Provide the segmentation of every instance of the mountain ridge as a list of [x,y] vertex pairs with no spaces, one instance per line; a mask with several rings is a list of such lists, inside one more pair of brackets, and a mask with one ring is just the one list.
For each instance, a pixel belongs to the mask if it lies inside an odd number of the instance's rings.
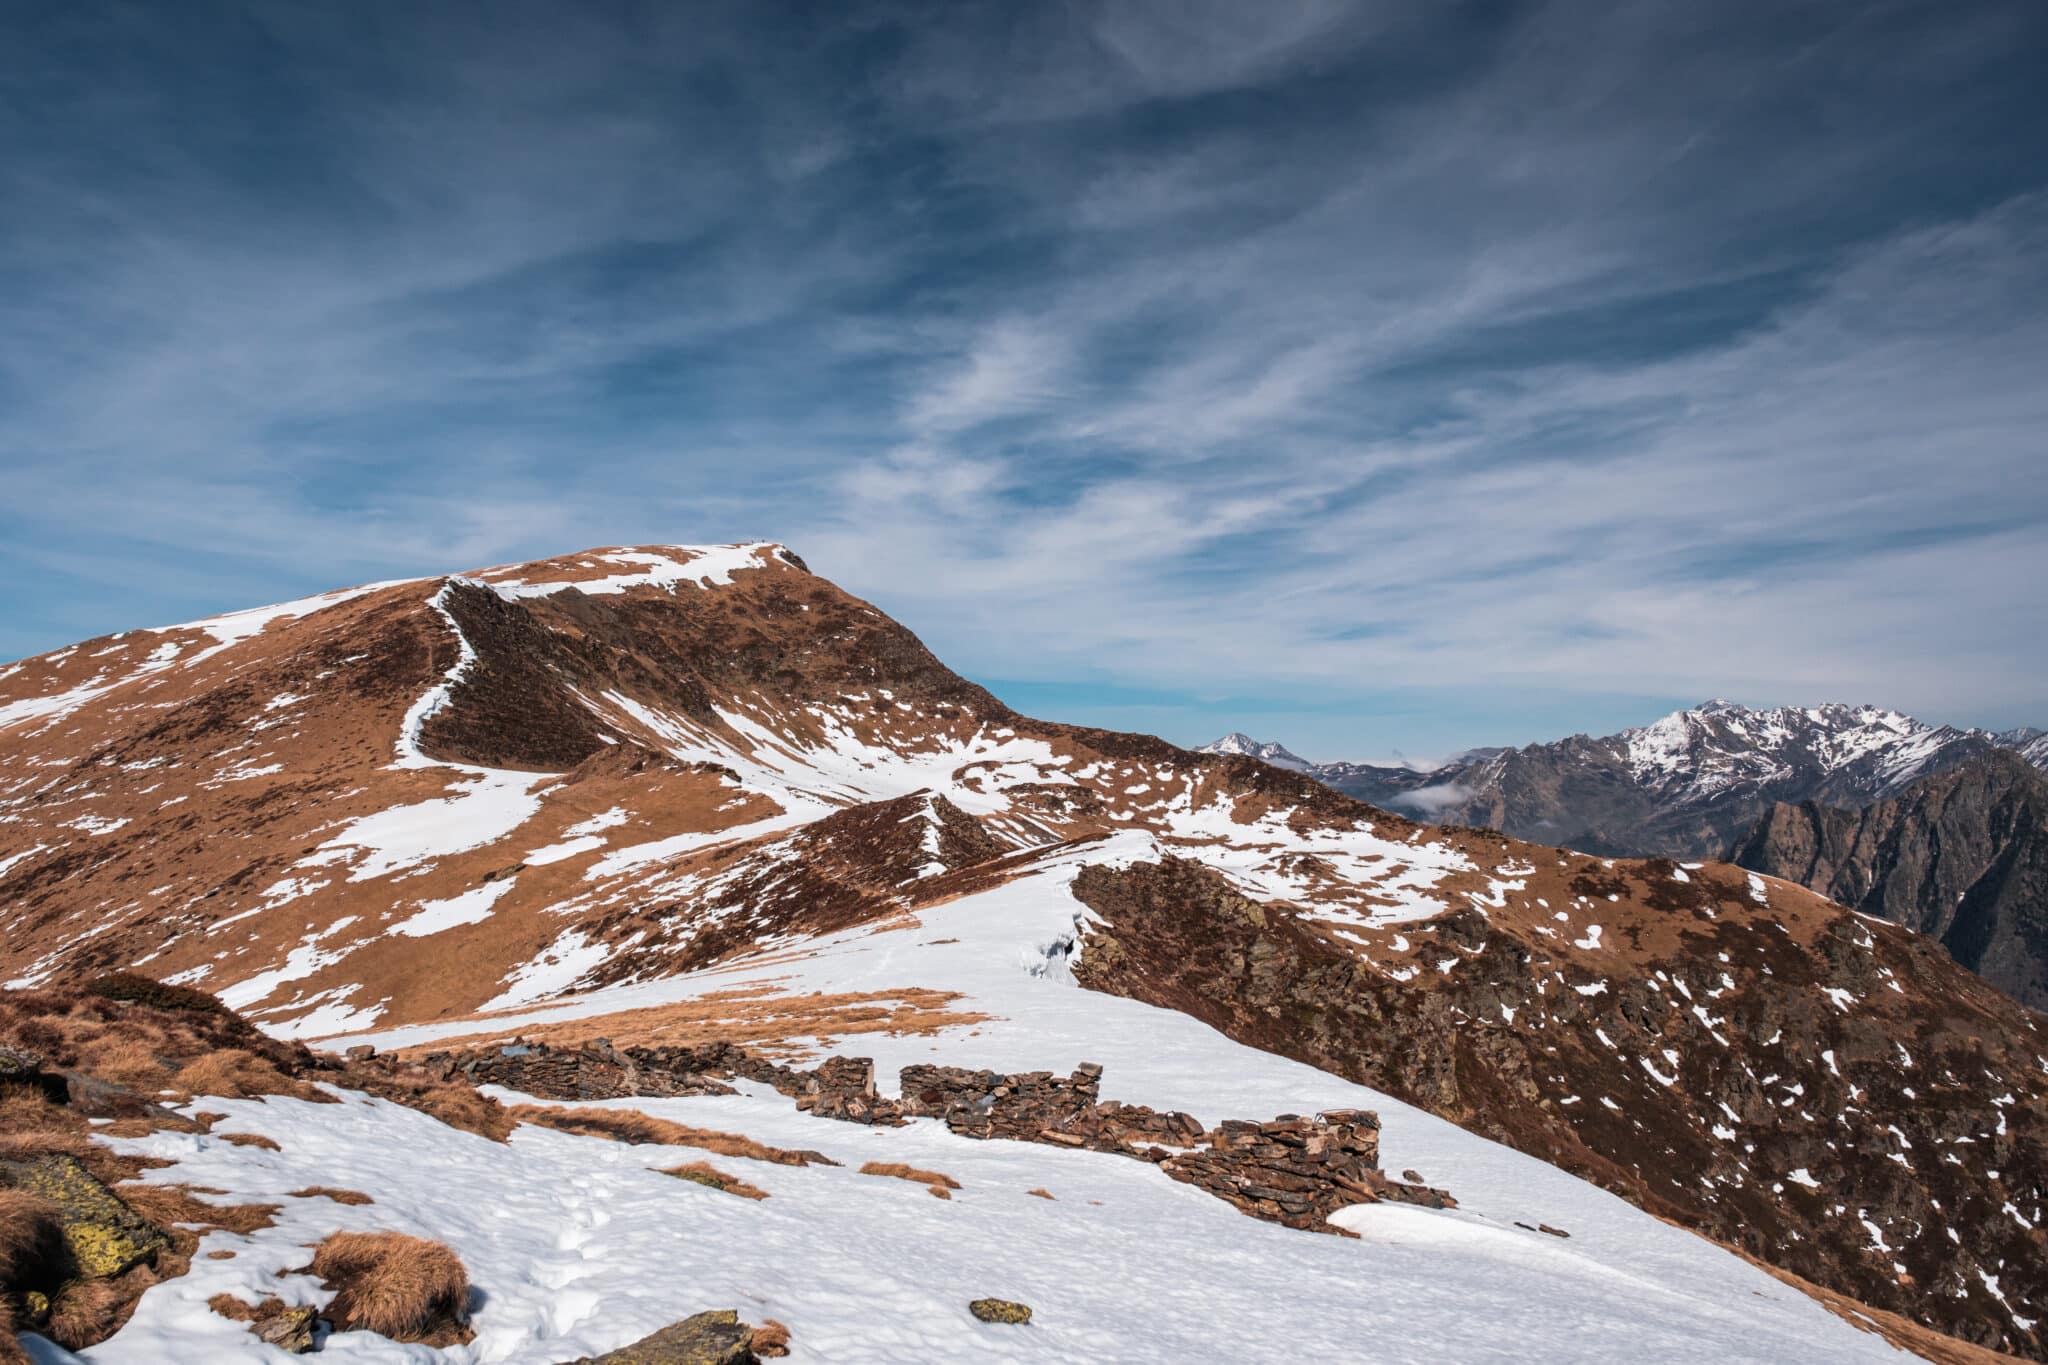
[[[1060,1034],[1060,1012],[1123,1030],[1175,1011],[1261,1052],[1281,1049],[1381,1094],[1397,1128],[1438,1113],[1722,1240],[1742,1240],[1734,1208],[1808,1279],[1985,1343],[2040,1352],[2027,1318],[2048,1296],[2023,1220],[2040,1221],[2048,1095],[2031,1069],[2041,1024],[1901,930],[1875,926],[1802,889],[1719,864],[1613,861],[1478,830],[1426,826],[1247,756],[1194,754],[1154,739],[1024,718],[948,670],[904,627],[813,574],[781,546],[622,547],[331,594],[202,623],[103,637],[0,673],[1,974],[21,986],[136,968],[213,991],[279,1036],[411,1045],[430,1037],[501,1038],[524,1019],[581,1020],[594,1038],[679,1017],[803,1019],[791,1048],[845,1031],[923,1030],[970,1055],[996,1037],[1012,1070],[1045,1064],[1035,1047],[1110,1048],[1109,1034]],[[1155,889],[1189,870],[1185,954],[1162,956]],[[1957,1174],[1934,1156],[1959,1139],[1997,1153],[1999,1175]],[[1149,1076],[1144,1049],[1119,1047],[1140,1101],[1186,1103]],[[1956,1077],[1932,1114],[1902,1084],[1906,1066]],[[1984,1229],[1968,1248],[1941,1239],[1928,1201]],[[1810,1190],[1858,1190],[1854,1214]],[[1482,1191],[1469,1208],[1512,1208]]]

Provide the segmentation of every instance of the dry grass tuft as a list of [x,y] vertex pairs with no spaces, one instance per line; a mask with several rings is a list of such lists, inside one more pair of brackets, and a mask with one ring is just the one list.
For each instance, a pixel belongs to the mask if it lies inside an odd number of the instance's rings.
[[71,1255],[63,1233],[62,1215],[55,1205],[27,1193],[11,1189],[0,1189],[0,1296],[31,1291],[50,1293],[73,1272]]
[[1038,1197],[1051,1201],[1055,1198],[1050,1192],[1042,1188],[1035,1188],[1028,1191],[1028,1195]]
[[[126,1282],[128,1277],[76,1280],[66,1285],[53,1301],[45,1335],[70,1350],[82,1349],[105,1339],[126,1319],[140,1291]],[[144,1267],[137,1267],[143,1272],[139,1279],[153,1281],[155,1277]]]
[[517,1124],[513,1116],[494,1099],[463,1083],[433,1081],[422,1076],[390,1075],[357,1067],[349,1072],[346,1082],[378,1097],[421,1111],[445,1124],[503,1143]]
[[869,1161],[860,1168],[860,1174],[890,1177],[924,1184],[933,1196],[943,1199],[951,1199],[951,1191],[961,1189],[961,1185],[950,1176],[909,1166],[905,1164]]
[[273,1139],[261,1134],[234,1132],[215,1134],[220,1140],[236,1146],[257,1148],[270,1151],[281,1151],[281,1146]]
[[[885,992],[780,994],[770,985],[709,994],[698,999],[552,1023],[542,1020],[521,1025],[521,1035],[529,1040],[569,1046],[604,1035],[617,1047],[728,1041],[768,1054],[794,1054],[833,1048],[841,1038],[870,1034],[897,1036],[934,1035],[944,1029],[987,1022],[988,1015],[951,1008],[963,998],[958,994],[914,987]],[[487,1045],[505,1038],[489,1019],[478,1019],[482,1032],[445,1038],[400,1051],[401,1056]]]
[[289,1197],[300,1198],[323,1197],[344,1205],[360,1206],[373,1204],[374,1200],[366,1194],[352,1190],[321,1186],[309,1186],[289,1193]]
[[717,1169],[707,1162],[697,1162],[663,1169],[661,1173],[751,1200],[761,1200],[769,1197],[768,1192]]
[[105,999],[143,1004],[159,1009],[218,1014],[229,1013],[218,997],[191,987],[172,985],[135,973],[115,972],[92,981],[84,988],[87,992]]
[[219,1293],[208,1299],[208,1308],[217,1315],[233,1321],[244,1322],[254,1321],[260,1312],[259,1307],[228,1293]]
[[465,1268],[454,1252],[440,1243],[392,1232],[331,1234],[317,1248],[310,1270],[337,1293],[325,1314],[338,1331],[361,1330],[375,1332],[393,1340],[443,1346],[465,1343],[473,1336],[467,1326],[469,1284]]
[[171,1086],[190,1094],[236,1098],[281,1095],[302,1099],[320,1100],[329,1098],[306,1083],[287,1076],[270,1060],[241,1048],[225,1048],[207,1052],[186,1063],[171,1080]]
[[789,1328],[775,1319],[766,1319],[752,1331],[750,1347],[757,1356],[776,1358],[787,1356],[789,1352]]
[[629,1109],[566,1108],[538,1105],[516,1105],[509,1111],[514,1120],[586,1136],[602,1137],[635,1145],[675,1145],[696,1147],[719,1155],[801,1167],[819,1159],[815,1154],[771,1147],[741,1135],[693,1128]]
[[273,1226],[281,1206],[273,1204],[212,1204],[195,1197],[199,1193],[221,1193],[207,1188],[180,1185],[135,1183],[118,1186],[115,1191],[129,1207],[157,1227],[164,1229],[176,1241],[186,1225],[227,1231],[245,1235]]
[[75,1113],[51,1103],[39,1088],[18,1086],[0,1089],[0,1158],[29,1157],[45,1153],[63,1153],[83,1158],[84,1151],[95,1145],[86,1137],[87,1125]]
[[81,1042],[78,1049],[79,1067],[96,1078],[119,1084],[151,1089],[160,1086],[168,1068],[158,1049],[168,1040],[156,1029],[138,1029],[133,1032],[104,1034]]

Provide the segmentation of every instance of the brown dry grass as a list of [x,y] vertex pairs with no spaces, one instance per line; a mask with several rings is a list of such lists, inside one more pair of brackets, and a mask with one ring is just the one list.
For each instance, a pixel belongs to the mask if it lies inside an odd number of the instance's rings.
[[56,1206],[25,1192],[0,1188],[0,1295],[30,1291],[52,1292],[70,1272],[70,1254],[62,1232],[62,1216]]
[[353,1190],[321,1186],[309,1186],[289,1193],[289,1197],[302,1198],[324,1197],[340,1204],[355,1206],[369,1205],[375,1202],[369,1195]]
[[517,1105],[509,1111],[515,1120],[586,1136],[601,1137],[636,1145],[672,1145],[696,1147],[719,1155],[801,1167],[817,1159],[815,1154],[772,1147],[741,1135],[689,1127],[629,1109],[566,1108],[538,1105]]
[[[206,1188],[181,1185],[132,1183],[119,1186],[114,1191],[139,1214],[178,1241],[180,1233],[191,1236],[185,1225],[247,1234],[273,1226],[281,1205],[256,1203],[219,1205],[196,1198],[198,1193],[220,1193]],[[190,1237],[192,1245],[182,1248],[188,1256],[196,1244],[196,1237]]]
[[[918,988],[881,992],[781,995],[766,986],[711,994],[695,1000],[555,1023],[522,1023],[519,1032],[524,1039],[568,1047],[602,1035],[616,1046],[662,1046],[726,1041],[768,1053],[808,1052],[847,1036],[878,1033],[900,1036],[934,1034],[945,1028],[986,1022],[988,1015],[950,1009],[959,994]],[[400,1052],[402,1057],[486,1045],[506,1039],[501,1030],[447,1037]],[[479,1023],[489,1029],[489,1018],[478,1018]]]
[[[127,1316],[140,1292],[130,1287],[126,1276],[112,1280],[78,1280],[67,1284],[52,1305],[46,1334],[60,1345],[75,1350],[97,1343],[112,1333]],[[154,1281],[154,1276],[144,1272],[144,1278]]]
[[767,1319],[752,1330],[750,1347],[757,1356],[773,1358],[785,1357],[789,1354],[789,1328],[775,1319]]
[[941,1173],[920,1169],[901,1163],[870,1161],[860,1167],[860,1174],[890,1177],[924,1184],[932,1195],[942,1199],[951,1199],[950,1191],[963,1188],[955,1179]]
[[769,1197],[768,1192],[719,1170],[704,1160],[663,1169],[660,1173],[688,1181],[751,1200],[762,1200]]
[[436,1081],[417,1075],[391,1075],[357,1066],[348,1072],[346,1082],[383,1099],[423,1112],[445,1124],[503,1143],[517,1123],[498,1101],[482,1094],[466,1083]]
[[330,1098],[306,1083],[287,1076],[268,1059],[239,1048],[227,1048],[204,1053],[183,1065],[171,1080],[171,1087],[195,1095],[241,1098],[275,1095],[318,1101]]
[[56,1135],[84,1128],[69,1111],[51,1104],[40,1090],[24,1087],[0,1088],[0,1135],[21,1137],[46,1133]]
[[273,1139],[261,1134],[235,1132],[214,1134],[218,1139],[235,1146],[256,1148],[275,1152],[281,1150],[281,1146]]
[[[255,1321],[262,1309],[262,1305],[252,1305],[232,1294],[221,1293],[213,1296],[208,1300],[208,1308],[219,1316],[233,1321],[244,1322]],[[276,1300],[265,1300],[266,1304]]]
[[137,1029],[134,1033],[109,1034],[87,1040],[78,1048],[80,1068],[98,1078],[119,1084],[152,1088],[160,1084],[167,1068],[158,1050],[168,1041],[160,1031],[153,1029]]
[[1051,1193],[1042,1188],[1035,1188],[1026,1192],[1028,1195],[1042,1198],[1049,1201],[1055,1198]]
[[324,1315],[340,1330],[368,1330],[395,1340],[443,1346],[469,1341],[471,1335],[466,1326],[470,1282],[458,1256],[444,1244],[393,1232],[331,1234],[318,1247],[309,1270],[337,1293]]

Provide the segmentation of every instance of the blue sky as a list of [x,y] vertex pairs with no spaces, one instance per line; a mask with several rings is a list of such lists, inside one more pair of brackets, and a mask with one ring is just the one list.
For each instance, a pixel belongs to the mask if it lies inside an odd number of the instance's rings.
[[0,410],[0,657],[362,580],[444,571],[601,544],[776,539],[917,630],[944,659],[1028,711],[1196,740],[1243,727],[1317,757],[1382,757],[1617,728],[1714,694],[1760,703],[1869,699],[1957,723],[2048,723],[2048,87],[2038,78],[2048,13],[2038,4],[1395,4],[1305,0],[923,5],[11,3],[0,50]]

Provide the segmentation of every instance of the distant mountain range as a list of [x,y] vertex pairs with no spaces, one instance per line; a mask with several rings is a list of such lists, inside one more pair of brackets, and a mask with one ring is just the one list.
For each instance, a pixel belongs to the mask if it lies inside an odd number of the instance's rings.
[[2041,807],[2028,797],[2048,762],[2048,731],[2030,727],[2002,732],[1930,725],[1894,710],[1841,704],[1755,709],[1716,699],[1617,734],[1466,753],[1432,769],[1303,761],[1283,748],[1235,734],[1216,743],[1257,758],[1277,750],[1303,773],[1369,803],[1447,824],[1479,826],[1605,856],[1730,859],[1807,885],[1845,903],[1937,936],[1961,960],[2030,1005],[2048,1007],[2048,882],[2027,872]]

